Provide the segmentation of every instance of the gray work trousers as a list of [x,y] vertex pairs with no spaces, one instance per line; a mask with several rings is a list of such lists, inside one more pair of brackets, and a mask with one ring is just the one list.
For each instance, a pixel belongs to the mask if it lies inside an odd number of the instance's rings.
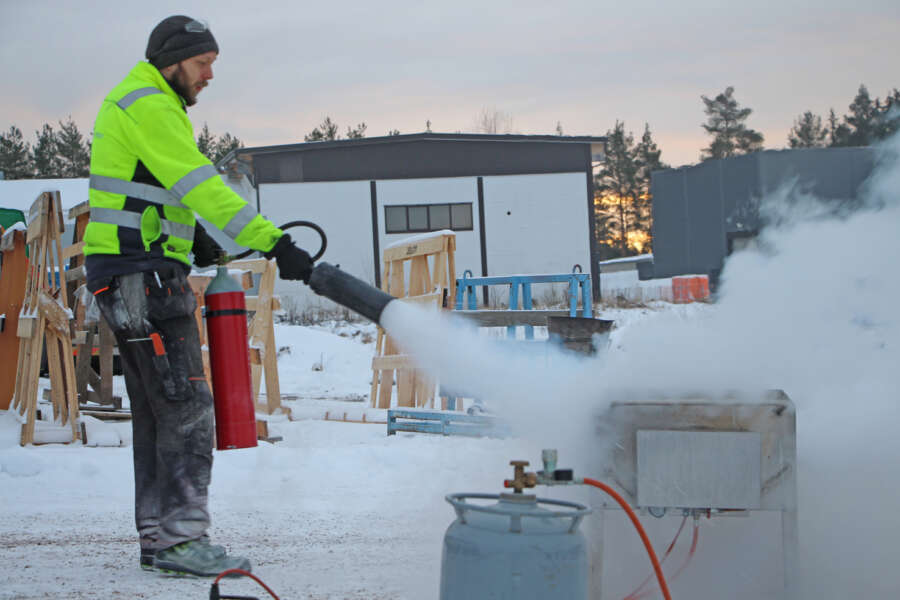
[[212,464],[213,399],[204,376],[198,331],[193,313],[196,303],[183,269],[175,267],[156,271],[128,274],[89,282],[88,289],[94,294],[102,314],[116,337],[132,413],[136,524],[142,549],[158,550],[186,541],[205,537],[210,523],[207,496]]

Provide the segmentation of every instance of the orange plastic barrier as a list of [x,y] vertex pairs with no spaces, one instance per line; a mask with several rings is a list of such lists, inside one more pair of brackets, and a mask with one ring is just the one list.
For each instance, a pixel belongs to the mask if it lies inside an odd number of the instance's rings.
[[672,277],[673,303],[679,304],[690,303],[696,301],[706,300],[710,297],[708,276],[704,275],[697,275],[693,276]]

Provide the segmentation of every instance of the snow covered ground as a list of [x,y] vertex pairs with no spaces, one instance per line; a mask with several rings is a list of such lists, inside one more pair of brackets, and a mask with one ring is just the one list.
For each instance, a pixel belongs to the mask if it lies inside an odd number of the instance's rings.
[[[515,458],[539,459],[540,447],[524,439],[477,439],[408,434],[387,437],[385,425],[323,421],[324,412],[361,411],[367,406],[375,328],[372,324],[328,323],[315,327],[276,325],[282,393],[298,398],[284,402],[299,420],[273,419],[269,431],[285,440],[251,449],[216,453],[211,495],[214,540],[252,558],[256,572],[283,598],[434,598],[437,592],[442,535],[454,516],[443,495],[461,491],[499,492],[509,472],[508,461]],[[18,424],[11,413],[2,413],[0,423],[0,598],[203,598],[208,594],[209,582],[164,577],[139,570],[132,514],[133,499],[129,424],[92,424],[88,438],[121,440],[122,447],[92,447],[53,445],[18,448]],[[660,305],[654,308],[607,311],[602,316],[616,319],[623,328],[665,309],[686,317],[709,307]],[[265,595],[249,581],[228,581],[223,587],[232,593]],[[116,393],[125,393],[120,379]]]

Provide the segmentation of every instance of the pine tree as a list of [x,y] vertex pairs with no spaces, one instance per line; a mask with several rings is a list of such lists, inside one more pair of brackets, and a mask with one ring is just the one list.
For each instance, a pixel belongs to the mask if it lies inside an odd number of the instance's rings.
[[203,127],[197,138],[197,146],[199,151],[205,156],[214,162],[216,146],[216,139],[215,135],[211,133],[206,122],[205,121]]
[[636,207],[636,222],[640,231],[646,240],[639,249],[643,252],[648,251],[652,238],[652,209],[651,176],[652,172],[668,168],[666,164],[661,161],[661,151],[653,140],[649,125],[645,122],[645,129],[640,142],[636,146],[634,152],[634,158],[637,169],[636,178],[638,193],[635,201]]
[[242,141],[228,132],[226,132],[215,141],[213,148],[213,156],[211,159],[212,163],[217,163],[232,151],[243,147],[244,145]]
[[70,115],[66,122],[59,121],[60,129],[56,135],[57,156],[59,160],[60,170],[59,176],[66,178],[88,177],[90,167],[90,144],[84,138]]
[[711,100],[705,96],[700,96],[705,106],[704,111],[708,117],[706,123],[701,126],[714,137],[709,146],[701,151],[701,160],[715,159],[750,153],[762,149],[763,135],[756,131],[747,127],[744,122],[753,110],[749,108],[741,108],[738,103],[733,97],[734,87],[728,86],[725,91]]
[[50,124],[44,124],[42,130],[35,132],[36,142],[32,151],[32,155],[35,177],[44,179],[61,178],[62,166],[58,154],[56,133]]
[[839,122],[833,108],[830,111],[828,119],[828,135],[830,147],[840,147],[849,145],[850,129],[844,124]]
[[321,141],[326,141],[339,139],[338,126],[331,120],[329,116],[326,116],[322,123],[311,131],[311,132],[303,137],[306,142]]
[[828,135],[828,131],[823,127],[821,118],[810,111],[806,111],[794,121],[794,125],[789,134],[788,139],[791,148],[805,148],[824,147],[826,144],[826,139]]
[[885,139],[895,134],[900,128],[900,90],[894,88],[892,92],[886,95],[881,114],[878,120],[878,125],[876,134],[878,139]]
[[636,162],[634,140],[631,133],[626,133],[623,122],[616,121],[614,129],[607,133],[607,142],[605,162],[596,179],[596,189],[599,194],[599,199],[595,200],[595,206],[599,202],[601,212],[615,217],[600,218],[607,230],[607,238],[615,241],[621,256],[628,255],[628,233],[636,219],[636,210],[635,201],[640,193],[638,178],[639,167]]
[[351,129],[348,125],[346,139],[356,139],[365,138],[366,125],[364,122],[359,124],[355,128]]
[[32,177],[34,171],[30,153],[30,144],[24,140],[21,130],[15,126],[11,126],[8,132],[0,134],[0,168],[5,179],[22,179]]
[[849,107],[850,113],[843,118],[849,130],[849,134],[844,145],[853,146],[866,146],[876,140],[877,123],[879,116],[879,105],[873,102],[865,85],[860,85],[857,95]]

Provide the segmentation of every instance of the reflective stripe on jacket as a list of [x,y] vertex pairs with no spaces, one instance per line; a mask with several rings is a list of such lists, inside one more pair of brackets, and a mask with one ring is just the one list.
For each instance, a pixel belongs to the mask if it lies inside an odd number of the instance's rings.
[[195,212],[226,233],[240,245],[260,251],[270,251],[282,232],[227,186],[213,165],[197,148],[192,127],[181,100],[154,66],[141,61],[104,100],[96,120],[92,145],[89,193],[91,217],[84,236],[89,273],[100,258],[117,263],[114,270],[120,273],[145,269],[158,260],[174,259],[188,265],[194,234]]

